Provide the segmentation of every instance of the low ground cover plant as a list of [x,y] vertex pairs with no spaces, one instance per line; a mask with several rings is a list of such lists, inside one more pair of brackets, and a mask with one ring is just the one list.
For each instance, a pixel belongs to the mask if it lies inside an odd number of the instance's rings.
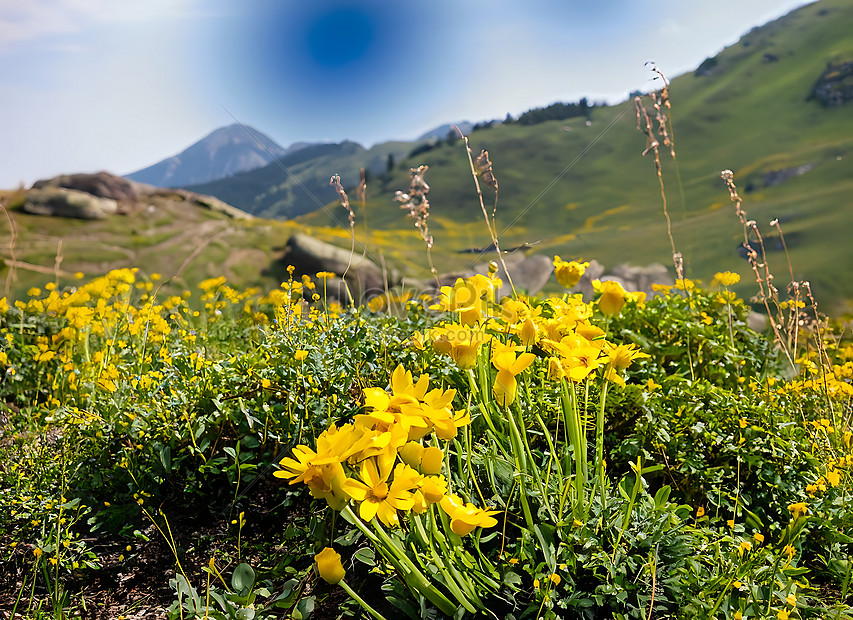
[[[26,617],[62,617],[83,610],[86,586],[108,571],[144,571],[145,549],[157,543],[167,548],[172,569],[170,617],[476,617],[850,617],[853,347],[818,319],[801,332],[792,366],[774,339],[746,327],[749,306],[726,291],[733,274],[720,274],[707,288],[684,279],[649,300],[603,282],[592,303],[570,292],[549,298],[497,298],[494,272],[459,281],[434,300],[409,299],[401,316],[322,303],[323,278],[290,278],[275,292],[235,291],[219,278],[181,297],[158,298],[157,276],[124,269],[71,288],[31,291],[29,300],[1,304],[3,393],[0,487],[6,516],[0,528],[5,606]],[[585,266],[555,258],[557,277],[568,288]]]

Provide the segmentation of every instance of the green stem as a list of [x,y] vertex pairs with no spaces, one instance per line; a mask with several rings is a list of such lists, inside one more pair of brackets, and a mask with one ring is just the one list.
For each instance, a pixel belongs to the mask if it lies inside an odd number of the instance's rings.
[[375,520],[371,522],[372,531],[352,510],[348,504],[342,511],[342,515],[359,529],[375,546],[398,571],[408,586],[424,596],[439,608],[441,612],[451,617],[455,615],[457,608],[451,601],[433,586],[414,563],[398,546]]
[[604,450],[603,444],[604,434],[604,416],[605,404],[609,383],[605,380],[601,390],[600,405],[597,411],[596,422],[596,475],[600,488],[602,513],[604,512],[606,504]]
[[380,613],[375,610],[367,603],[342,579],[339,584],[347,593],[355,601],[374,618],[377,620],[387,620]]
[[510,430],[510,438],[513,448],[516,469],[518,476],[520,491],[520,498],[526,524],[529,531],[534,531],[534,522],[527,498],[527,486],[526,482],[527,474],[527,465],[525,453],[518,428],[515,423],[514,416],[511,414],[506,416]]

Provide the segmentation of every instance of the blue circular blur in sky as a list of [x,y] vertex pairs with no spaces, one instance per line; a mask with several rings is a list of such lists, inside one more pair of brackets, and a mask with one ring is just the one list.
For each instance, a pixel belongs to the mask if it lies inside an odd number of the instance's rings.
[[304,31],[301,42],[319,70],[329,69],[333,70],[357,65],[360,60],[369,61],[371,49],[376,47],[374,40],[374,18],[364,10],[352,7],[342,7],[312,16]]
[[[364,118],[364,132],[380,131],[382,123],[411,109],[430,105],[442,93],[420,88],[419,83],[442,83],[451,72],[439,63],[414,71],[418,58],[437,42],[432,38],[439,12],[411,4],[373,1],[356,3],[338,2],[312,3],[258,3],[257,10],[247,11],[242,19],[226,24],[227,31],[214,36],[213,61],[205,64],[216,69],[216,76],[202,70],[220,85],[222,102],[228,109],[239,105],[237,112],[244,118],[267,117],[273,114],[323,116],[331,123],[343,116]],[[329,135],[318,138],[340,139],[330,126]],[[380,109],[389,109],[385,120],[375,113]],[[249,105],[239,93],[253,93]]]

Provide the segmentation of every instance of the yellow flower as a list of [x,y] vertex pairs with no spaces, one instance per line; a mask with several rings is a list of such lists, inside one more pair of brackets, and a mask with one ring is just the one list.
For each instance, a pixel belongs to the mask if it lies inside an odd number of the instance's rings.
[[783,609],[782,609],[778,611],[777,616],[777,620],[789,620],[789,614],[787,610]]
[[37,559],[41,558],[43,554],[43,550],[42,549],[38,547],[34,547],[33,549],[33,553]]
[[787,595],[786,599],[786,603],[793,608],[794,607],[796,607],[797,601],[797,597],[792,593]]
[[731,286],[737,284],[740,280],[740,275],[729,271],[722,272],[715,273],[712,283],[715,282],[719,283],[722,286]]
[[470,503],[466,503],[459,497],[455,495],[445,495],[440,504],[445,513],[451,518],[451,530],[459,536],[464,536],[468,534],[477,527],[492,527],[497,525],[497,521],[492,515],[499,513],[501,511],[485,510],[476,507]]
[[294,355],[295,359],[300,362],[304,361],[308,355],[308,351],[302,350],[295,350]]
[[788,510],[792,513],[792,518],[797,519],[801,515],[805,515],[807,512],[807,506],[805,502],[797,502],[799,503],[794,503],[788,506]]
[[330,547],[325,547],[322,551],[315,555],[314,559],[316,563],[320,577],[328,583],[333,585],[338,583],[345,577],[345,571],[342,565],[340,554]]
[[475,365],[480,346],[491,339],[490,335],[482,331],[460,324],[451,324],[432,329],[429,334],[435,348],[438,352],[451,357],[461,369],[471,368]]
[[610,280],[602,282],[598,280],[593,280],[593,287],[600,295],[597,301],[598,307],[601,312],[606,315],[614,315],[619,314],[627,299],[627,293],[619,282]]
[[559,585],[562,579],[561,579],[560,575],[556,574],[557,573],[553,573],[549,575],[549,578],[554,585],[557,586]]
[[700,506],[699,506],[696,511],[696,517],[698,518],[704,516],[705,512],[705,511],[704,507]]
[[334,278],[336,274],[329,272],[325,271],[321,271],[316,274],[317,279],[329,279]]
[[368,459],[362,463],[360,471],[362,481],[347,478],[343,483],[343,489],[351,498],[359,502],[359,515],[367,522],[377,516],[381,522],[390,527],[399,526],[398,510],[407,511],[413,509],[414,499],[412,491],[420,483],[420,475],[408,465],[398,463],[393,472],[393,480],[389,485],[390,467],[386,459],[379,459],[379,467],[374,459]]
[[834,487],[840,485],[840,475],[838,471],[833,469],[829,469],[826,475],[826,478],[830,485]]
[[757,532],[753,534],[753,539],[755,540],[758,545],[763,544],[765,538],[763,534]]
[[736,589],[740,589],[742,586],[743,585],[742,582],[736,580],[732,583],[732,587]]
[[422,473],[426,475],[436,475],[440,473],[444,455],[443,451],[439,448],[435,447],[428,447],[424,449],[420,468]]
[[740,418],[739,421],[739,425],[741,429],[745,429],[748,425],[748,420],[745,418]]
[[566,288],[571,288],[579,282],[589,264],[587,261],[582,263],[575,261],[568,262],[563,260],[558,256],[554,256],[555,277],[560,285]]
[[492,355],[492,363],[498,371],[493,387],[493,395],[499,405],[508,406],[515,400],[517,392],[517,381],[515,377],[528,368],[537,357],[531,353],[523,353],[517,357],[514,347],[504,345],[496,342]]
[[282,469],[273,473],[275,477],[290,478],[290,485],[301,481],[308,485],[313,497],[326,499],[331,508],[341,510],[347,498],[341,487],[346,476],[340,461],[346,448],[345,443],[352,438],[333,425],[317,438],[317,452],[304,445],[296,446],[293,451],[294,458],[284,457],[279,464]]

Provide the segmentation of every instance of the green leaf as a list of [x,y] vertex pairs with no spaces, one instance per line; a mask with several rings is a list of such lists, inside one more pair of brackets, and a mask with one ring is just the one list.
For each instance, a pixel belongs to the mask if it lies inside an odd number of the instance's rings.
[[301,599],[297,605],[295,612],[300,612],[300,617],[304,619],[309,617],[313,611],[315,606],[315,596],[309,596]]
[[255,572],[248,563],[240,563],[235,569],[231,579],[231,583],[234,590],[238,592],[245,592],[250,591],[255,581]]
[[371,567],[375,565],[375,552],[372,548],[368,547],[364,547],[355,552],[353,558]]
[[159,455],[161,464],[166,472],[171,472],[172,467],[171,456],[171,448],[168,446],[164,446],[160,451]]

